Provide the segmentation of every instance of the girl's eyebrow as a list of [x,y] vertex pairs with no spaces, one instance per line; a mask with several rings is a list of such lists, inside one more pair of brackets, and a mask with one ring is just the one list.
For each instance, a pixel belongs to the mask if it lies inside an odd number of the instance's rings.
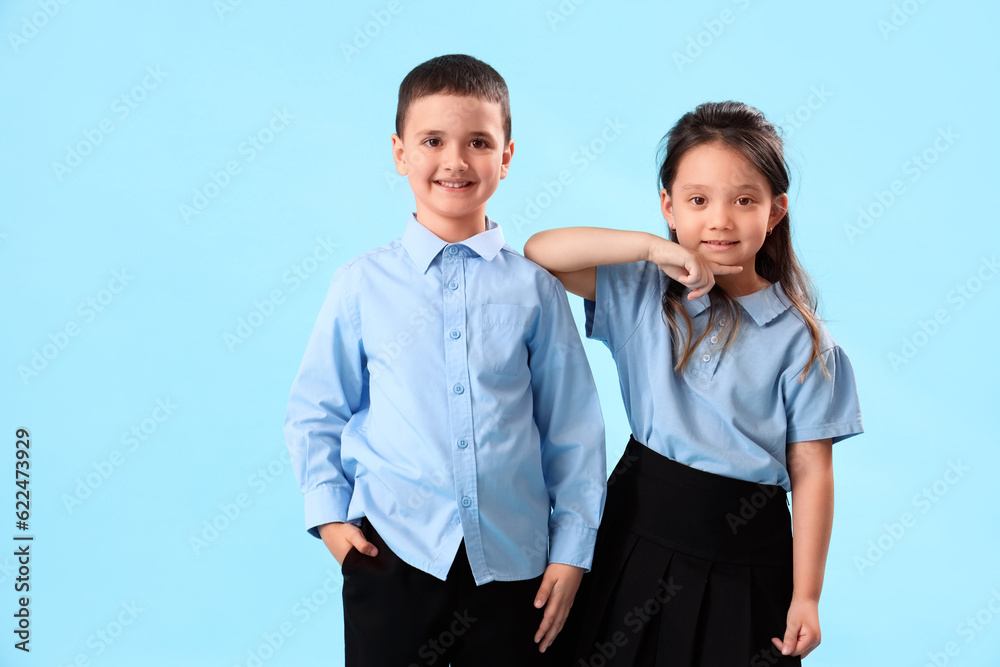
[[[734,190],[759,192],[763,190],[759,185],[750,183],[735,185]],[[707,190],[712,189],[712,186],[701,184],[683,184],[680,189],[689,190]]]

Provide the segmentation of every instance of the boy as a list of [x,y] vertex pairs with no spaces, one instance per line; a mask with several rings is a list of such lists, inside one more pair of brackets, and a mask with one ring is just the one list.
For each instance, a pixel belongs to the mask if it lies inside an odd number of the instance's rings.
[[584,571],[589,568],[605,492],[604,428],[594,382],[562,287],[549,274],[505,245],[500,227],[485,215],[486,203],[506,174],[513,151],[507,84],[493,68],[467,55],[434,58],[411,71],[400,85],[393,153],[398,173],[407,176],[417,204],[401,238],[353,259],[335,273],[292,390],[284,429],[306,508],[306,525],[342,565],[347,664],[380,667],[439,664],[482,666],[544,664],[542,655],[562,628]]

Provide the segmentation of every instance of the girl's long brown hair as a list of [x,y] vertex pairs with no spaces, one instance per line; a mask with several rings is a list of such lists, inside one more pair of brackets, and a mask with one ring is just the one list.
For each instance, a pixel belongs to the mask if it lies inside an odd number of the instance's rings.
[[[705,103],[683,116],[666,135],[659,174],[660,186],[670,194],[679,163],[689,150],[705,143],[721,143],[736,151],[757,168],[769,183],[774,197],[787,193],[789,186],[788,168],[784,158],[782,140],[775,126],[757,109],[739,102],[728,101],[719,103]],[[816,314],[816,302],[811,281],[797,259],[791,243],[790,216],[787,212],[765,240],[755,259],[755,271],[771,283],[780,283],[786,295],[808,329],[812,340],[812,354],[799,379],[803,381],[814,360],[819,362],[825,375],[830,376],[821,358],[820,332]],[[725,349],[730,347],[739,331],[741,317],[736,302],[720,288],[713,288],[709,293],[710,302],[709,321],[703,333],[694,341],[692,322],[684,307],[685,285],[665,277],[668,283],[662,299],[662,309],[678,353],[675,371],[682,371],[691,359],[695,349],[716,326],[720,326]],[[676,231],[670,230],[670,240],[677,242]]]

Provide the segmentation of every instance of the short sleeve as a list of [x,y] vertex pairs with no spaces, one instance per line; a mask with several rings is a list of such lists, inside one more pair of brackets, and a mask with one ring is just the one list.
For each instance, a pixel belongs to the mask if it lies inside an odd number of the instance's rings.
[[650,262],[637,262],[601,265],[596,267],[595,301],[585,300],[586,337],[604,342],[612,352],[616,352],[636,330],[651,301],[657,301],[657,295],[661,293],[661,273],[657,265]]
[[825,375],[819,363],[814,360],[804,380],[800,382],[801,369],[785,381],[785,408],[787,420],[787,442],[792,443],[831,438],[834,443],[863,432],[860,409],[853,369],[847,355],[836,344],[821,355],[830,377]]

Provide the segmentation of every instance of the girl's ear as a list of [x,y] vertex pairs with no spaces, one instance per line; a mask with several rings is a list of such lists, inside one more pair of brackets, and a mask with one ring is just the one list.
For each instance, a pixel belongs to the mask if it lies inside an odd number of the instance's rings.
[[397,169],[397,173],[403,176],[407,176],[407,170],[403,144],[401,139],[398,135],[394,134],[392,136],[392,146],[393,158]]
[[786,215],[788,208],[788,198],[787,194],[781,194],[773,200],[772,207],[769,217],[768,226],[773,229]]
[[661,211],[671,230],[675,230],[674,213],[670,196],[665,188],[660,190],[661,206]]

